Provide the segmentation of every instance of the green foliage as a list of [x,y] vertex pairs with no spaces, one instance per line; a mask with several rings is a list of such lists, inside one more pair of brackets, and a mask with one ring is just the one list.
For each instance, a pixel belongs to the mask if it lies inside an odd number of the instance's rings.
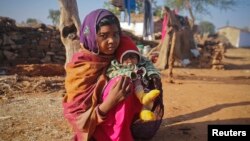
[[159,17],[161,17],[162,10],[162,6],[158,6],[157,3],[157,1],[156,0],[152,0],[152,1],[153,15]]
[[54,10],[50,9],[49,12],[49,16],[47,18],[52,20],[53,25],[55,25],[55,26],[59,24],[60,12],[60,10]]
[[119,8],[115,7],[111,4],[109,3],[111,2],[106,2],[105,0],[104,4],[104,8],[112,12],[116,15],[119,15],[120,13],[120,12]]
[[35,24],[39,23],[37,19],[32,18],[28,18],[26,21],[27,24]]
[[214,34],[215,32],[215,27],[213,23],[207,21],[203,21],[199,23],[200,32],[203,34],[205,33]]
[[217,8],[221,8],[219,9],[224,10],[232,9],[237,4],[237,0],[165,0],[165,4],[169,7],[174,8],[178,8],[179,10],[183,10],[187,8],[188,7],[188,3],[189,1],[192,8],[192,9],[195,13],[204,14],[209,14],[211,13],[207,10],[209,6]]
[[157,6],[154,11],[153,14],[154,16],[161,17],[162,9],[160,6]]

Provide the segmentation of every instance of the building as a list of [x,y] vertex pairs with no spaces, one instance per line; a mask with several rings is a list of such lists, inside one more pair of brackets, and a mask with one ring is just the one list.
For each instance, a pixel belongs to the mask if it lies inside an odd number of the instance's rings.
[[[129,25],[128,20],[125,20],[124,15],[120,14],[122,15],[119,17],[121,28],[127,30],[131,31],[131,32],[137,36],[142,37],[143,35],[144,18],[144,15],[143,14],[139,14],[131,13],[131,21]],[[154,21],[153,25],[154,25],[153,29],[154,33],[156,33],[161,32],[162,26],[162,22],[160,18],[158,17],[153,17],[153,21]]]
[[236,27],[228,26],[224,26],[226,27],[222,27],[218,29],[218,33],[221,35],[225,36],[233,46],[238,48],[239,47],[249,47],[250,49],[250,32]]

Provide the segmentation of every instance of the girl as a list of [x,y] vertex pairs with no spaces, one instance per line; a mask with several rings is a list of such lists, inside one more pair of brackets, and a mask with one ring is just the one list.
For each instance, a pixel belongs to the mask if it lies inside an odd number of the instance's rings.
[[[75,54],[70,62],[66,66],[66,73],[65,86],[67,94],[66,95],[63,102],[64,114],[65,117],[73,127],[74,134],[74,140],[78,141],[86,141],[92,138],[99,140],[116,140],[120,138],[125,141],[133,140],[129,128],[130,128],[127,124],[132,123],[134,116],[140,109],[141,105],[135,97],[136,96],[129,94],[133,93],[130,79],[126,77],[119,77],[114,80],[112,84],[107,86],[104,92],[108,93],[104,100],[102,97],[103,87],[107,84],[107,79],[105,76],[106,69],[113,57],[113,55],[119,45],[121,36],[121,31],[119,22],[116,16],[112,13],[103,9],[99,9],[88,14],[83,22],[80,33],[80,39],[82,50],[81,52]],[[120,109],[120,112],[124,114],[128,114],[130,118],[121,120],[122,123],[118,123],[124,131],[118,130],[114,133],[110,133],[113,129],[107,131],[101,132],[102,127],[101,123],[106,120],[110,121],[110,117],[114,117],[117,115],[115,108],[120,105],[124,107],[126,105],[134,106],[138,108],[131,107]],[[115,120],[110,127],[113,127],[117,124]],[[100,133],[103,133],[101,138]]]
[[65,81],[66,95],[63,101],[64,115],[71,125],[74,132],[74,141],[81,141],[93,140],[102,141],[113,141],[117,140],[122,141],[132,141],[133,139],[130,128],[132,124],[139,112],[142,106],[133,93],[133,86],[131,80],[127,77],[123,76],[117,77],[107,82],[107,78],[105,74],[107,68],[114,56],[115,51],[120,45],[120,38],[122,38],[119,21],[115,15],[109,11],[104,9],[97,9],[97,10],[90,12],[85,18],[82,24],[80,34],[80,43],[82,50],[74,55],[72,59],[66,66],[66,76]]

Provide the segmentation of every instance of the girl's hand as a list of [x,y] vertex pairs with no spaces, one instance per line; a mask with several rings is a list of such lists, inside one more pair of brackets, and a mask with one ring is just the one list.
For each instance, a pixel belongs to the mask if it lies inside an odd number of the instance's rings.
[[104,103],[100,104],[99,109],[103,114],[107,114],[108,111],[115,106],[120,102],[124,100],[126,97],[132,93],[132,83],[130,78],[125,76],[121,76],[120,78],[116,79],[117,81],[110,90],[110,91],[107,97],[103,102]]
[[132,82],[130,78],[125,76],[121,76],[123,77],[120,77],[120,79],[117,79],[117,83],[113,85],[113,86],[110,90],[110,92],[108,96],[108,98],[112,99],[114,100],[112,100],[114,104],[118,104],[120,101],[124,100],[127,96],[131,94],[132,90]]

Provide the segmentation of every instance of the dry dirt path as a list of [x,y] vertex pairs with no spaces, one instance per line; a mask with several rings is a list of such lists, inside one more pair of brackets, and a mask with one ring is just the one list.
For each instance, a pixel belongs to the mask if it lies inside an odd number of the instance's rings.
[[153,140],[156,141],[207,141],[207,125],[212,124],[246,124],[250,125],[250,49],[231,49],[227,51],[224,61],[226,65],[226,70],[191,69],[175,69],[174,72],[176,79],[175,84],[164,83],[164,87],[166,107],[165,118],[160,130]]
[[[163,76],[164,98],[166,108],[163,122],[161,128],[151,141],[207,141],[207,124],[250,124],[250,49],[229,49],[224,60],[226,64],[226,70],[194,69],[182,68],[174,69],[175,84],[166,83],[165,71],[162,72]],[[46,140],[53,141],[69,141],[71,137],[70,129],[68,127],[62,116],[62,105],[61,107],[62,96],[64,92],[61,87],[53,86],[56,89],[40,91],[45,88],[28,90],[27,91],[13,94],[0,95],[0,141],[42,141]],[[57,82],[59,86],[63,83],[63,77],[53,77],[47,78],[39,77],[38,80],[47,79],[51,82]],[[16,85],[20,85],[27,89],[30,85],[27,81],[17,81]],[[43,85],[50,86],[47,80]],[[0,80],[5,77],[0,76]],[[25,86],[20,84],[25,82]]]

